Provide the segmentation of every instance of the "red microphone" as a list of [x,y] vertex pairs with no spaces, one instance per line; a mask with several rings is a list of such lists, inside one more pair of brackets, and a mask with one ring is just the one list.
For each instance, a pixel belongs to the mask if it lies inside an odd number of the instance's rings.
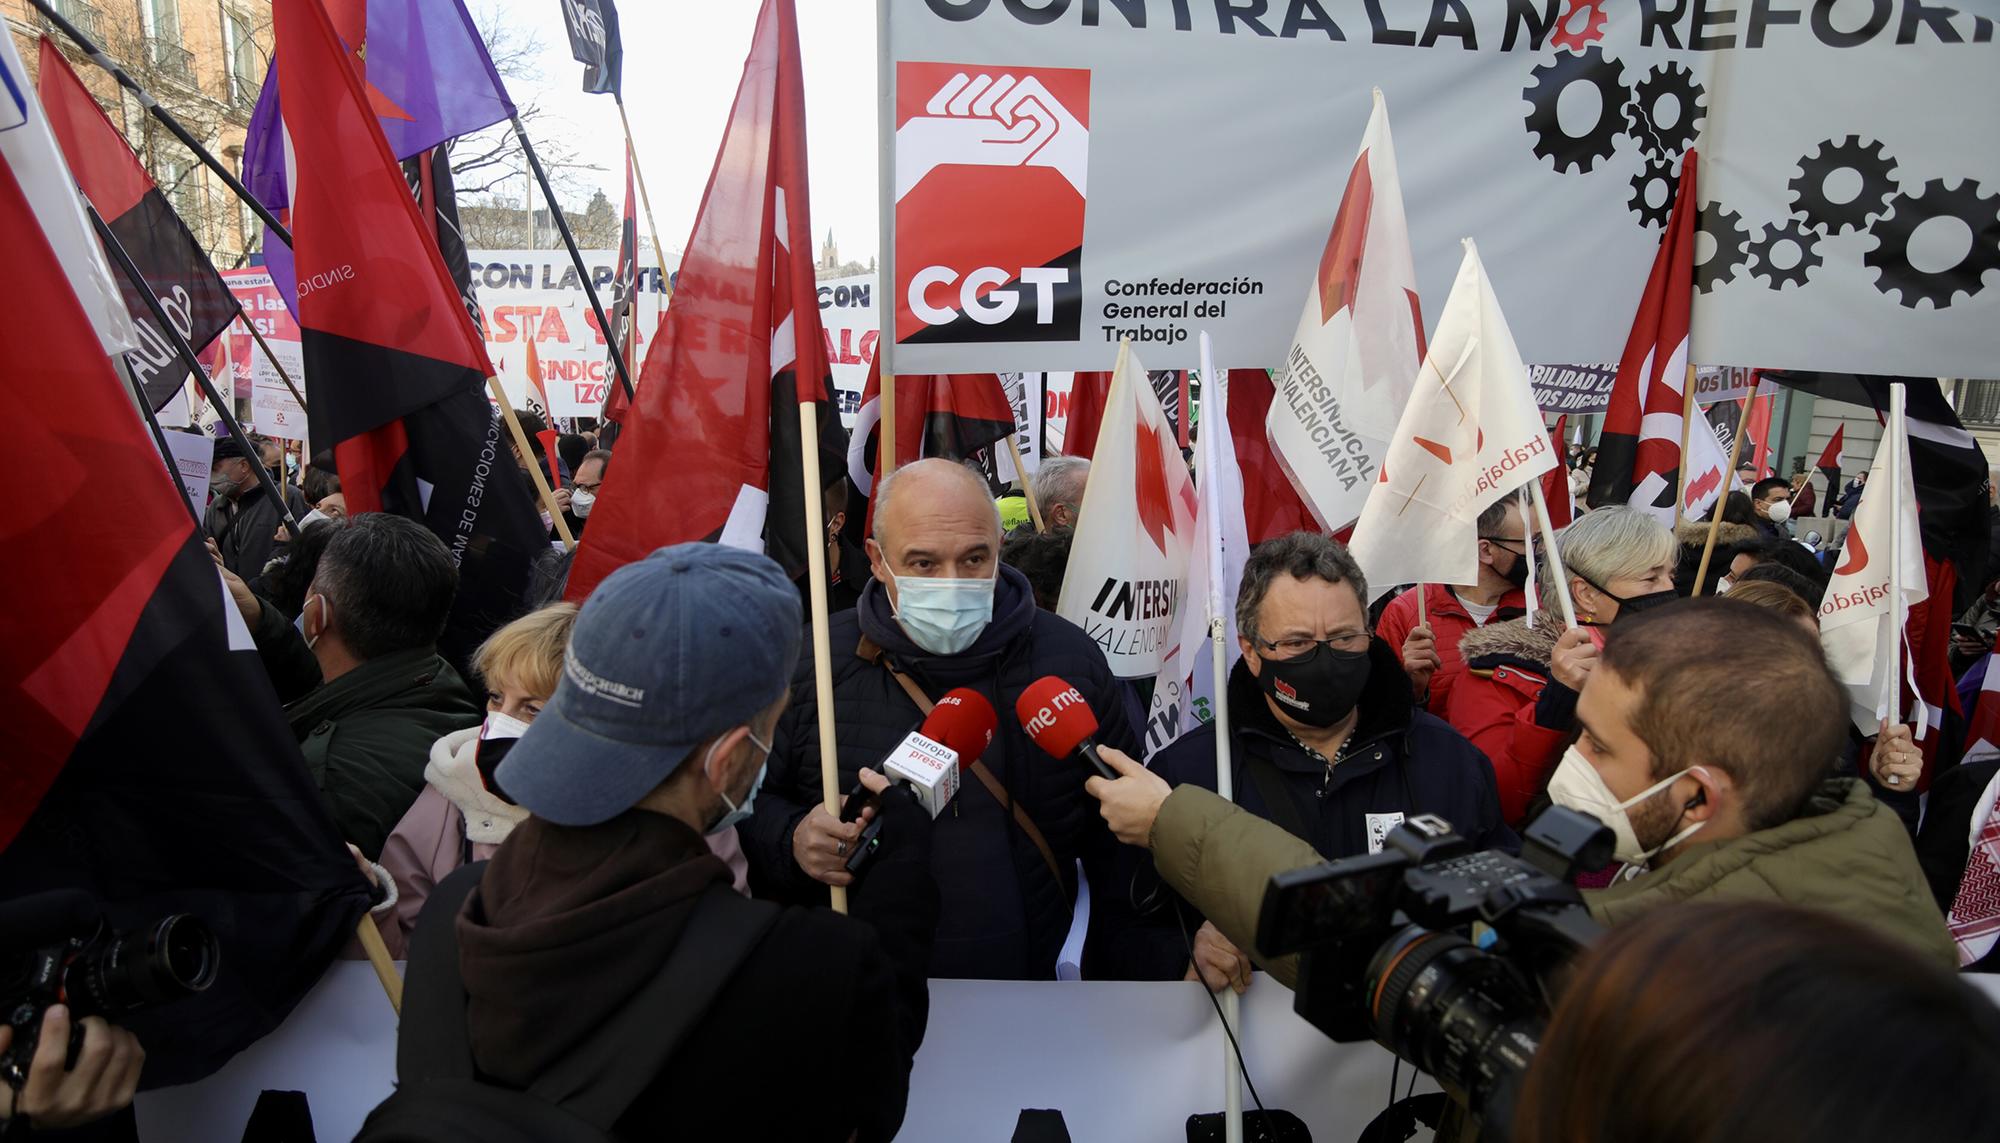
[[920,733],[957,753],[959,770],[964,770],[980,757],[991,742],[997,730],[997,713],[991,703],[975,689],[960,687],[948,692],[939,699],[922,725]]
[[1106,779],[1115,780],[1120,776],[1100,755],[1094,737],[1099,725],[1094,713],[1077,688],[1057,676],[1045,676],[1027,687],[1016,702],[1016,713],[1024,729],[1039,748],[1054,757],[1061,758],[1079,755],[1087,761]]

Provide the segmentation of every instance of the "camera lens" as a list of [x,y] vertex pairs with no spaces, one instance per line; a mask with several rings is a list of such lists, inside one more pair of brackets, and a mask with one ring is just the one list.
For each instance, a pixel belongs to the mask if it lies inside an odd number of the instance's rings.
[[1377,1040],[1465,1096],[1474,1112],[1484,1110],[1503,1087],[1511,1092],[1531,1060],[1540,1026],[1534,994],[1505,960],[1479,949],[1460,936],[1409,926],[1394,936],[1377,951],[1366,974],[1367,996]]
[[219,948],[210,930],[200,920],[186,913],[166,916],[148,928],[121,934],[84,952],[70,968],[68,988],[77,1015],[124,1012],[174,1000],[206,989],[213,982],[219,962]]

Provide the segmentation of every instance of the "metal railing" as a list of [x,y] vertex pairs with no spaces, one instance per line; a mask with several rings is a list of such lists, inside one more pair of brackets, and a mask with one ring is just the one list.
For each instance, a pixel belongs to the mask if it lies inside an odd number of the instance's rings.
[[[82,0],[50,0],[50,6],[66,20],[91,39],[101,41],[102,37],[101,13],[95,6]],[[44,17],[37,20],[44,28],[53,29],[53,24]]]
[[148,41],[148,51],[154,66],[167,77],[189,85],[196,84],[194,53],[180,44],[160,38],[153,38]]

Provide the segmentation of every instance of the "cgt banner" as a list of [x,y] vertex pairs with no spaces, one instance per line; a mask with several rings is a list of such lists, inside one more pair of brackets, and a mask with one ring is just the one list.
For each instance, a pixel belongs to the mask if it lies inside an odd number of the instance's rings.
[[1593,362],[1618,358],[1671,205],[1680,157],[1693,145],[1704,155],[1692,356],[1712,364],[1954,376],[1990,373],[1993,323],[2000,319],[2000,116],[2000,50],[1991,13],[1906,0],[885,0],[893,120],[881,124],[894,171],[884,231],[892,236],[894,338],[887,364],[897,373],[1106,368],[1124,336],[1158,369],[1195,366],[1196,332],[1210,331],[1225,368],[1280,364],[1326,243],[1375,87],[1383,89],[1392,118],[1421,298],[1441,306],[1459,262],[1461,237],[1476,238],[1528,361]]
[[[605,341],[572,262],[565,251],[472,251],[467,255],[489,357],[507,393],[518,409],[527,407],[527,339],[532,337],[554,417],[593,417],[600,413],[607,383],[613,380]],[[643,259],[638,272],[637,350],[632,372],[635,379],[668,295],[658,267]],[[608,308],[616,259],[615,250],[587,250],[582,252],[600,296]]]

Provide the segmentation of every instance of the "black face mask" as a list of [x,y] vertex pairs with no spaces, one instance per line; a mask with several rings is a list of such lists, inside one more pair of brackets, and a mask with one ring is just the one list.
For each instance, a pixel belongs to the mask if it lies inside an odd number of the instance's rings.
[[1304,655],[1290,660],[1263,659],[1257,683],[1283,713],[1304,725],[1323,728],[1335,725],[1353,711],[1370,677],[1371,663],[1367,652],[1343,652],[1320,646]]
[[[1682,598],[1676,589],[1667,589],[1633,597],[1619,597],[1592,581],[1585,579],[1602,594],[1618,603],[1619,607],[1614,623],[1656,608],[1677,602]],[[1602,624],[1587,624],[1595,627]]]
[[1516,588],[1525,588],[1527,582],[1530,556],[1519,553],[1514,553],[1514,561],[1511,567],[1504,575],[1510,584]]
[[516,737],[484,739],[478,740],[474,763],[487,790],[511,804],[515,804],[498,783],[496,775],[497,767],[520,739]]

